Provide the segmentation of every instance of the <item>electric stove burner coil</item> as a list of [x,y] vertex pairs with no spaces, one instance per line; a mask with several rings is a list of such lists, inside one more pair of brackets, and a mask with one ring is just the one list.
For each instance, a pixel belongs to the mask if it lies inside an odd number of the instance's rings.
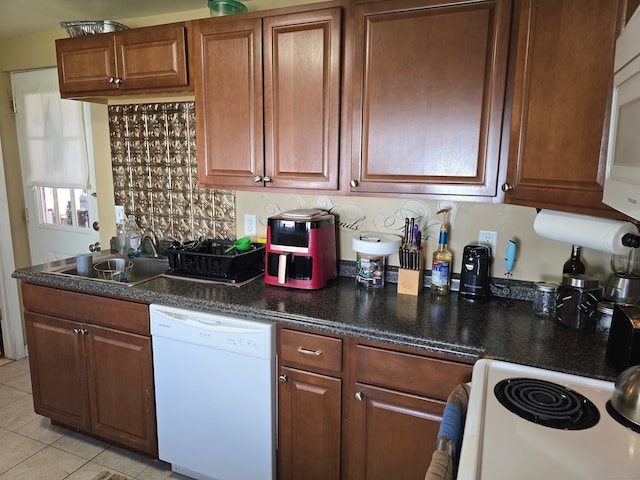
[[581,394],[564,386],[544,380],[528,378],[510,378],[498,382],[494,389],[496,397],[502,405],[513,413],[531,422],[547,427],[566,430],[580,430],[589,428],[597,424],[600,418],[599,411],[593,403]]

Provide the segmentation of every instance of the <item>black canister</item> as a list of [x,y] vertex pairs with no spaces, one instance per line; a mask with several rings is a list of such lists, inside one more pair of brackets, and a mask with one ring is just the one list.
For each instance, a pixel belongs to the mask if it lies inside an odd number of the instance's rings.
[[557,290],[556,301],[556,323],[563,326],[576,330],[585,331],[594,331],[596,326],[597,318],[596,312],[598,303],[602,300],[603,289],[599,284],[597,279],[581,274],[564,274],[562,281]]

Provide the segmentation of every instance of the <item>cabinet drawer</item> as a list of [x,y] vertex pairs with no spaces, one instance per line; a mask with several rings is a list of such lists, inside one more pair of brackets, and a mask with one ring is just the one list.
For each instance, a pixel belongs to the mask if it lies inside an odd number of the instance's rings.
[[280,335],[280,358],[283,363],[290,362],[309,367],[331,371],[339,373],[342,371],[342,340],[338,338],[334,338],[315,334],[295,331],[287,329],[282,329]]
[[356,381],[360,382],[405,391],[438,399],[446,400],[451,391],[460,383],[468,382],[471,378],[472,366],[443,360],[424,357],[417,355],[361,345],[356,346]]
[[24,310],[49,315],[64,319],[96,324],[150,336],[148,305],[129,301],[76,292],[30,284],[22,283],[22,291]]

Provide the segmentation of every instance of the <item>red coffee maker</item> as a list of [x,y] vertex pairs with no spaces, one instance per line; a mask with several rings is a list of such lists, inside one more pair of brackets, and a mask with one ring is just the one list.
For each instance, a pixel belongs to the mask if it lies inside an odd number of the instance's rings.
[[265,260],[265,283],[272,285],[303,289],[318,289],[324,287],[329,281],[337,276],[336,243],[335,216],[318,209],[299,209],[285,212],[269,218],[267,228],[267,240]]

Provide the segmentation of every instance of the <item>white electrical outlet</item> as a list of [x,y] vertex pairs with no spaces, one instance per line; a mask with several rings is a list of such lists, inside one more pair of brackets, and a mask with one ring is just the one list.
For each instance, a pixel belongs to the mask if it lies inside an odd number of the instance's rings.
[[126,218],[124,206],[119,205],[115,205],[115,210],[116,224],[123,224],[126,222]]
[[497,254],[497,238],[498,236],[496,231],[490,231],[482,230],[479,232],[479,236],[478,243],[481,245],[489,246],[491,250],[491,256],[495,258]]
[[248,236],[252,236],[256,235],[256,215],[249,214],[245,214],[244,217],[244,235]]

